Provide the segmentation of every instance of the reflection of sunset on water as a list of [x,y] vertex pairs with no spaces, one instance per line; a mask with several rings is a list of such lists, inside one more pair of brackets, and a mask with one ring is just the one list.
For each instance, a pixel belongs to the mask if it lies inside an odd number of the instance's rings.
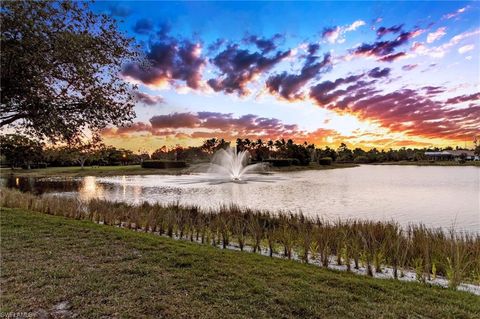
[[79,197],[83,200],[89,200],[95,198],[104,198],[104,186],[96,181],[96,177],[94,176],[87,176],[83,178],[79,188]]

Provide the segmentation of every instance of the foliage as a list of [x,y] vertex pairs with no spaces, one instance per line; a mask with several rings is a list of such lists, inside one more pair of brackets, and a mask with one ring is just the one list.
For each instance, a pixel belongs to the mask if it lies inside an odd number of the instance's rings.
[[292,159],[267,159],[263,162],[269,163],[274,167],[284,167],[292,165]]
[[230,147],[230,142],[225,141],[222,137],[222,139],[211,138],[211,139],[206,140],[201,147],[202,150],[211,155],[220,149],[225,149],[229,147]]
[[319,159],[319,164],[322,165],[331,165],[333,161],[331,157],[323,157]]
[[[91,220],[108,225],[115,225],[148,232],[158,232],[172,237],[183,238],[193,241],[200,236],[200,242],[225,247],[230,245],[239,246],[243,251],[248,245],[252,251],[273,254],[276,246],[281,248],[283,256],[290,259],[300,252],[300,258],[305,262],[316,262],[327,268],[334,255],[338,264],[350,264],[352,258],[357,269],[360,258],[368,271],[368,275],[373,276],[373,271],[382,272],[383,267],[393,267],[395,271],[415,270],[419,281],[426,282],[432,273],[449,278],[451,287],[456,287],[465,280],[476,282],[480,268],[480,235],[452,232],[447,235],[442,229],[430,229],[420,225],[410,225],[402,231],[396,222],[376,222],[361,220],[350,220],[330,222],[317,219],[311,219],[301,214],[284,213],[276,214],[248,209],[242,209],[236,206],[222,207],[218,210],[203,211],[194,206],[182,206],[177,203],[171,204],[150,204],[132,205],[124,203],[114,203],[98,199],[80,203],[75,199],[60,197],[41,197],[8,189],[1,189],[0,205],[4,207],[17,207],[70,218]],[[311,248],[318,249],[314,254],[308,254]]]
[[42,149],[43,145],[37,141],[36,141],[25,136],[14,134],[8,134],[6,135],[0,136],[0,152],[6,159],[9,163],[12,168],[16,167],[20,165],[25,165],[29,168],[33,162],[37,162],[42,160]]
[[338,148],[337,150],[338,158],[337,156],[337,161],[342,162],[349,162],[353,160],[354,159],[353,152],[348,148],[346,144],[342,142]]
[[474,139],[474,154],[480,157],[480,140],[479,142],[478,137],[477,135]]
[[179,145],[176,146],[176,147],[168,149],[166,146],[164,146],[156,150],[152,153],[151,158],[155,160],[181,160],[183,161],[188,160],[192,162],[209,161],[209,152],[205,151],[204,147],[189,147],[185,148]]
[[1,35],[1,90],[0,127],[12,124],[20,126],[24,131],[42,139],[47,138],[54,142],[79,140],[86,129],[96,133],[110,124],[120,126],[134,117],[133,87],[119,77],[119,73],[122,63],[127,59],[133,59],[137,56],[132,46],[132,40],[117,30],[116,21],[107,15],[94,13],[89,9],[88,4],[69,0],[59,2],[22,0],[24,1],[2,1],[0,14],[2,22]]
[[333,162],[335,162],[337,158],[338,155],[336,151],[333,149],[327,146],[326,145],[325,149],[317,149],[315,150],[318,157],[320,158],[324,157],[328,157],[332,159]]
[[[351,150],[343,142],[337,151],[328,147],[315,149],[315,146],[304,143],[298,144],[291,140],[285,141],[284,139],[264,141],[260,139],[253,141],[246,139],[237,139],[236,146],[238,151],[246,150],[250,153],[249,159],[253,162],[270,162],[274,166],[307,165],[312,162],[328,161],[323,159],[330,158],[332,165],[338,158],[338,162],[375,163],[413,162],[421,164],[425,162],[416,162],[423,160],[425,151],[437,151],[442,150],[437,148],[412,149],[402,148],[398,150],[378,150],[374,148],[367,151],[359,148]],[[205,140],[202,146],[183,147],[179,145],[170,148],[163,146],[155,151],[150,155],[144,150],[139,150],[137,154],[129,150],[120,149],[110,146],[105,146],[95,139],[86,142],[78,141],[64,145],[56,145],[47,147],[40,150],[41,155],[35,161],[44,161],[50,166],[93,165],[112,165],[139,164],[145,160],[173,160],[184,161],[189,163],[206,162],[210,161],[212,156],[217,150],[230,147],[230,143],[222,139],[214,139]],[[20,158],[16,161],[21,164],[24,158]],[[447,166],[447,162],[442,162]]]
[[94,156],[99,154],[100,149],[104,148],[105,146],[101,144],[93,142],[89,142],[85,143],[78,143],[75,145],[67,146],[67,152],[70,157],[73,161],[77,163],[83,168],[86,161],[93,158]]
[[162,169],[171,168],[182,168],[187,166],[185,161],[180,161],[160,160],[146,160],[141,163],[142,168],[158,168]]
[[360,156],[355,157],[354,162],[357,163],[367,163],[369,162],[369,158],[368,160],[367,156],[363,155],[358,155]]
[[[2,278],[9,278],[2,282],[2,311],[30,312],[44,316],[40,309],[49,310],[60,302],[68,302],[68,309],[49,313],[54,317],[96,318],[107,317],[136,318],[300,318],[408,318],[412,317],[445,318],[477,318],[480,311],[479,297],[468,293],[427,286],[416,283],[376,279],[323,269],[310,265],[279,259],[274,260],[255,254],[227,250],[221,251],[210,246],[174,240],[152,234],[111,227],[18,209],[3,208],[0,216],[2,235]],[[52,290],[52,285],[62,288]]]

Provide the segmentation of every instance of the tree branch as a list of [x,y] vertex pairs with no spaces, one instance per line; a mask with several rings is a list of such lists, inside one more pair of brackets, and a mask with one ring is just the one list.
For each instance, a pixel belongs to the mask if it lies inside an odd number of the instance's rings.
[[10,118],[2,119],[0,123],[0,127],[2,127],[6,125],[10,124],[18,120],[23,118],[24,116],[21,114],[16,114],[9,117]]

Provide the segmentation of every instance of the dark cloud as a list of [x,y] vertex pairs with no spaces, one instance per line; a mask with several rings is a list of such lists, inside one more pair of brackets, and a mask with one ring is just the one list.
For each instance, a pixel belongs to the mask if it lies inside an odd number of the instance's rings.
[[216,91],[223,91],[227,93],[236,93],[239,95],[246,95],[249,93],[246,85],[252,81],[254,77],[266,72],[289,55],[291,50],[283,51],[278,51],[274,56],[268,56],[258,52],[251,52],[247,50],[240,49],[238,45],[228,45],[226,49],[213,58],[211,62],[219,69],[220,73],[219,78],[211,79],[207,83]]
[[218,51],[223,44],[227,42],[225,41],[227,40],[219,38],[209,45],[208,48],[209,52],[214,52]]
[[125,17],[129,16],[132,12],[132,11],[131,7],[125,5],[120,3],[116,3],[116,4],[109,6],[110,15],[124,18]]
[[202,77],[201,71],[206,64],[206,60],[201,54],[201,45],[198,43],[194,43],[188,40],[180,40],[167,36],[159,37],[156,41],[152,41],[149,45],[149,49],[146,54],[147,65],[135,63],[130,63],[125,65],[122,72],[124,76],[130,77],[143,83],[149,85],[160,86],[168,83],[173,84],[177,81],[184,81],[189,88],[196,89],[200,89]]
[[192,128],[196,127],[200,124],[200,120],[195,114],[189,113],[174,113],[166,115],[161,115],[153,116],[150,120],[151,127],[155,129],[176,128]]
[[307,51],[310,56],[314,56],[318,51],[320,49],[320,45],[316,43],[312,43],[308,45],[307,50]]
[[255,46],[263,52],[261,53],[268,53],[277,49],[277,44],[275,43],[279,40],[283,39],[283,35],[276,33],[278,34],[276,34],[270,38],[262,38],[255,35],[251,35],[244,38],[244,42],[247,43],[257,45]]
[[443,93],[446,91],[446,88],[438,86],[425,86],[421,88],[425,93],[426,95],[430,97],[438,94]]
[[149,34],[153,31],[154,27],[153,23],[151,20],[147,19],[139,19],[136,23],[133,28],[133,31],[138,34],[142,34],[144,35]]
[[[150,123],[137,122],[127,127],[121,127],[117,129],[107,129],[103,131],[103,135],[112,137],[122,135],[148,133],[153,135],[166,136],[166,135],[187,137],[194,138],[200,138],[221,137],[231,139],[235,139],[240,136],[243,138],[286,138],[303,135],[305,133],[299,130],[296,125],[283,124],[279,119],[262,117],[251,114],[235,117],[231,113],[205,112],[192,113],[189,112],[185,113],[175,113],[155,116],[150,119]],[[178,129],[187,129],[190,131],[194,130],[194,133],[179,132]]]
[[266,82],[267,89],[270,93],[278,95],[287,100],[292,100],[301,98],[301,90],[305,84],[312,79],[313,79],[321,73],[327,71],[331,66],[331,58],[330,54],[325,54],[322,60],[319,60],[318,56],[314,55],[318,49],[318,47],[314,47],[309,46],[309,55],[306,57],[306,61],[299,74],[290,74],[286,72],[271,76]]
[[466,102],[473,102],[480,103],[480,93],[472,93],[474,94],[457,96],[456,97],[450,98],[446,101],[446,104],[456,104]]
[[480,126],[480,108],[471,108],[460,110],[444,109],[442,103],[431,100],[423,96],[416,91],[410,89],[407,89],[385,94],[379,94],[357,101],[349,106],[349,110],[359,116],[360,118],[374,120],[393,131],[405,132],[407,135],[422,136],[429,138],[438,138],[461,139],[467,136],[471,136],[475,131],[471,125],[475,123]]
[[402,57],[406,56],[406,53],[404,52],[399,52],[397,53],[396,53],[384,56],[378,59],[379,61],[386,62],[392,62]]
[[160,96],[156,96],[141,92],[137,91],[135,94],[136,101],[144,104],[147,105],[151,106],[164,103],[164,99]]
[[338,98],[343,96],[347,93],[347,89],[339,90],[335,90],[342,85],[348,84],[356,82],[361,83],[363,82],[357,82],[365,75],[363,74],[358,75],[353,75],[348,77],[336,79],[335,81],[325,81],[318,84],[310,88],[309,96],[319,105],[327,105],[330,103],[335,102]]
[[461,140],[475,134],[480,126],[480,105],[471,105],[467,108],[457,109],[446,107],[450,104],[455,104],[464,101],[478,100],[480,97],[479,93],[452,98],[444,102],[432,100],[429,96],[444,92],[445,88],[441,87],[423,87],[417,90],[411,89],[403,89],[388,93],[384,93],[375,87],[376,80],[370,81],[359,80],[345,89],[336,89],[342,84],[356,81],[353,77],[351,81],[341,78],[333,82],[328,80],[311,88],[310,96],[319,106],[333,110],[339,113],[346,113],[353,114],[362,120],[368,120],[378,124],[394,132],[402,132],[408,135],[430,138],[444,138]]
[[116,133],[121,135],[133,133],[138,132],[151,131],[151,126],[147,124],[149,123],[140,122],[136,122],[129,125],[120,127],[117,128]]
[[371,44],[367,44],[365,43],[356,48],[350,51],[352,54],[358,56],[367,56],[377,57],[381,61],[387,62],[391,62],[406,54],[404,52],[394,53],[397,48],[405,44],[412,38],[419,34],[420,30],[414,30],[409,32],[403,32],[399,35],[393,40],[389,41],[377,41]]
[[328,27],[323,29],[322,34],[322,38],[331,42],[335,41],[338,37],[340,34],[340,27],[336,26],[332,27]]
[[380,38],[387,34],[391,33],[396,34],[394,33],[398,33],[402,30],[403,26],[403,23],[402,25],[398,25],[390,27],[379,27],[376,32],[378,38]]
[[389,68],[384,68],[382,69],[378,67],[375,67],[375,68],[369,71],[368,74],[370,77],[374,78],[378,78],[385,77],[389,76],[391,69]]

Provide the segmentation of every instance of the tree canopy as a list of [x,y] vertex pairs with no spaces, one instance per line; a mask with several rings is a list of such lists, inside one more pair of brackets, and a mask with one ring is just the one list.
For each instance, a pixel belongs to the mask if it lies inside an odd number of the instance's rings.
[[134,116],[134,87],[122,79],[119,74],[123,61],[135,59],[137,55],[132,40],[119,31],[114,19],[104,14],[95,14],[89,8],[87,3],[68,1],[55,2],[47,1],[1,1],[1,93],[0,127],[11,125],[19,127],[32,136],[54,142],[78,140],[85,131],[97,132],[108,125],[121,125],[132,120]]
[[0,137],[0,152],[9,162],[11,167],[15,167],[19,165],[24,165],[29,166],[33,162],[39,160],[42,156],[43,149],[44,145],[37,141],[24,136],[19,135],[15,134],[8,134]]

